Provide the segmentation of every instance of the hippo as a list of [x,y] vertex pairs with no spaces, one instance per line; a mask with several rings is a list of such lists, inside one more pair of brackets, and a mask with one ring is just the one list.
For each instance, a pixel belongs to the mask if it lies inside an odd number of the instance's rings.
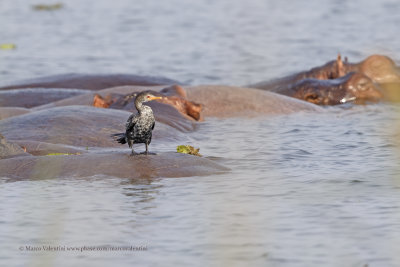
[[[56,101],[39,106],[32,107],[30,111],[34,111],[45,110],[56,107],[79,105],[101,107],[110,107],[110,104],[119,99],[122,100],[121,96],[137,93],[141,91],[150,89],[158,93],[160,90],[165,89],[164,86],[119,86],[96,91],[90,91],[89,93]],[[153,101],[154,103],[150,102],[149,104],[153,109],[156,120],[164,123],[182,131],[194,131],[194,119],[185,113],[180,112],[173,103],[161,103]],[[112,108],[128,111],[134,111],[133,100],[130,105],[128,100],[126,103],[119,104],[117,102]],[[173,94],[173,89],[170,93],[163,91],[164,95]]]
[[340,53],[336,60],[328,62],[322,66],[316,67],[309,70],[301,72],[280,78],[269,81],[265,81],[249,85],[247,86],[251,88],[256,88],[271,91],[277,90],[275,88],[286,87],[299,81],[307,78],[322,80],[335,79],[343,76],[348,73],[347,64],[347,57],[343,63]]
[[325,65],[313,68],[307,71],[301,72],[281,78],[270,81],[253,84],[248,86],[249,87],[272,91],[276,90],[276,88],[288,86],[301,80],[310,78],[313,79],[323,80],[336,79],[344,76],[351,72],[359,72],[365,75],[375,83],[385,83],[400,82],[400,71],[392,59],[383,55],[372,55],[358,63],[349,63],[346,57],[343,62],[339,54],[336,60],[328,62]]
[[90,90],[76,89],[52,88],[51,90],[47,89],[39,88],[26,88],[24,89],[4,90],[0,90],[0,107],[13,107],[30,108],[35,107],[71,97],[86,94]]
[[210,85],[203,85],[199,86],[190,86],[186,87],[187,97],[191,100],[203,104],[204,108],[202,113],[205,118],[210,117],[222,118],[243,117],[253,117],[288,114],[295,113],[300,111],[311,112],[323,112],[322,108],[316,105],[302,101],[283,95],[251,88],[245,88],[232,86]]
[[202,176],[229,172],[229,169],[209,159],[195,156],[172,152],[161,152],[156,155],[142,155],[135,157],[131,157],[120,151],[102,151],[102,152],[73,155],[56,155],[34,156],[15,157],[0,160],[0,170],[1,176],[6,177],[8,181],[30,180],[62,178],[72,178],[90,177],[97,175],[117,177],[125,179],[148,179],[166,177],[171,177],[175,178],[179,177]]
[[[147,105],[151,106],[155,114],[156,120],[158,119],[158,114],[166,116],[169,112],[164,108],[173,106],[181,114],[186,115],[184,118],[192,116],[191,120],[196,120],[197,115],[201,106],[200,121],[208,117],[226,118],[235,117],[252,117],[294,113],[299,111],[322,112],[321,108],[313,104],[302,101],[286,96],[270,92],[263,91],[251,88],[245,88],[232,86],[210,85],[202,85],[198,86],[186,86],[184,90],[181,86],[173,86],[165,88],[154,87],[156,88],[147,87],[148,89],[160,92],[163,96],[167,96],[167,101],[161,103],[154,100]],[[126,110],[133,110],[133,101],[135,93],[125,95],[125,99],[117,96],[117,102],[113,103],[108,107]],[[187,108],[181,109],[172,102],[170,96],[175,96],[181,98],[185,97],[189,107],[194,107],[196,116],[191,115],[191,111]],[[100,91],[103,95],[107,90],[106,99],[110,100],[115,92],[123,88],[116,87]],[[161,119],[161,121],[170,125],[171,121],[166,122]],[[180,99],[179,104],[185,103]]]
[[[193,120],[200,121],[202,120],[201,113],[202,105],[188,100],[186,98],[186,93],[182,87],[178,85],[174,85],[169,87],[164,88],[158,92],[154,91],[149,91],[156,95],[161,95],[163,98],[155,101],[162,103],[172,106],[178,110],[182,114],[186,117]],[[134,109],[133,103],[138,92],[134,92],[129,94],[123,95],[116,94],[114,93],[108,94],[104,97],[98,94],[95,94],[93,100],[93,106],[98,107],[108,108],[108,107],[117,109],[132,110]],[[153,104],[149,103],[147,104],[151,106]]]
[[[120,147],[113,140],[110,135],[123,129],[127,118],[131,113],[126,111],[113,109],[103,109],[87,106],[63,106],[36,111],[2,120],[0,120],[0,128],[4,136],[10,141],[14,142],[24,140],[43,142],[55,144],[62,144],[77,147]],[[179,130],[161,122],[157,124],[157,131],[153,132],[155,141],[165,139],[171,141],[187,141],[186,136]]]
[[306,78],[289,85],[273,88],[275,89],[271,91],[293,97],[319,105],[335,105],[350,102],[354,102],[360,104],[368,102],[378,102],[383,96],[378,87],[374,84],[370,78],[363,74],[358,72],[351,72],[339,78],[328,80],[320,80],[313,78]]
[[179,130],[160,122],[156,126],[153,137],[157,155],[130,157],[128,152],[113,141],[110,135],[124,129],[125,120],[131,113],[126,111],[113,109],[102,109],[83,105],[81,106],[62,106],[33,111],[29,113],[17,116],[0,121],[0,128],[3,135],[0,135],[0,176],[16,180],[25,179],[47,179],[59,177],[86,177],[100,174],[124,178],[182,177],[208,175],[228,171],[228,169],[209,159],[190,156],[174,152],[177,145],[189,142],[188,136]]
[[11,84],[0,86],[0,90],[18,89],[25,88],[71,88],[76,89],[99,90],[112,87],[126,85],[143,85],[147,86],[160,85],[168,85],[177,84],[180,82],[162,77],[143,76],[127,74],[78,74],[72,73],[70,74],[66,74],[42,77],[23,81]]

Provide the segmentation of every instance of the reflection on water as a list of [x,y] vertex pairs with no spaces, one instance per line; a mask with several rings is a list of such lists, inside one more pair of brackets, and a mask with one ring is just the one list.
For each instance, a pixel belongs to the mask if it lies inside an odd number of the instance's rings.
[[[56,179],[33,181],[0,180],[0,261],[7,266],[135,265],[192,266],[227,265],[318,266],[397,266],[400,261],[399,149],[400,143],[399,105],[378,104],[367,106],[328,108],[321,114],[302,113],[268,118],[218,120],[210,119],[199,125],[198,130],[190,136],[192,145],[201,148],[201,153],[231,168],[232,172],[214,176],[148,180],[127,180],[101,176],[84,179]],[[17,50],[0,51],[0,77],[5,82],[34,76],[68,72],[93,73],[127,72],[137,74],[161,75],[190,83],[245,84],[277,77],[318,65],[335,58],[337,51],[348,57],[350,61],[357,61],[372,53],[383,53],[399,58],[398,1],[315,1],[301,2],[249,0],[184,2],[180,0],[134,2],[125,0],[99,1],[94,5],[75,0],[66,1],[63,9],[53,12],[35,12],[29,7],[37,1],[9,1],[0,2],[1,40],[17,44]],[[147,245],[149,251],[135,252],[52,253],[19,251],[19,246],[48,244],[72,246],[111,245]],[[176,147],[158,146],[155,139],[153,146],[159,151],[171,151]]]
[[[148,179],[138,179],[140,180],[133,179],[130,180],[123,180],[120,185],[122,187],[123,193],[129,199],[129,201],[133,205],[129,207],[129,212],[132,212],[133,214],[148,215],[150,210],[156,207],[151,203],[156,197],[160,191],[158,190],[164,186],[157,184],[152,184],[154,180]],[[137,207],[137,210],[132,210],[132,207]]]

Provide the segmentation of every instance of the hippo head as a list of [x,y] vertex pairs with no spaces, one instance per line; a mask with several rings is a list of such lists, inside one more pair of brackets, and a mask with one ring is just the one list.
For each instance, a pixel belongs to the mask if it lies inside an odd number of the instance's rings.
[[293,96],[296,98],[301,99],[314,104],[321,105],[335,105],[345,103],[340,101],[346,97],[345,91],[336,84],[334,84],[330,81],[313,79],[304,79],[299,82],[292,85],[291,89],[295,92]]
[[329,80],[305,79],[293,85],[291,89],[295,92],[294,97],[319,105],[335,105],[350,102],[362,103],[369,102],[375,102],[381,99],[383,95],[375,85],[368,77],[360,73],[352,72],[338,79]]
[[381,92],[373,82],[370,78],[363,74],[358,72],[350,73],[346,76],[350,77],[344,82],[343,86],[346,93],[344,97],[341,99],[341,103],[345,103],[351,101],[355,101],[356,103],[375,102],[379,101],[384,96]]
[[329,90],[326,88],[321,89],[312,87],[311,87],[304,90],[303,91],[301,96],[299,98],[299,94],[297,94],[296,98],[302,99],[308,102],[319,105],[335,105],[343,103],[345,103],[340,101],[341,100],[345,97],[340,91],[336,90]]

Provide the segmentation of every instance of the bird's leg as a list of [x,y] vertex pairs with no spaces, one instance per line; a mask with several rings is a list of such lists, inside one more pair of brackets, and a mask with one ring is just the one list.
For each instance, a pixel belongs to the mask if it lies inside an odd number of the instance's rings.
[[148,155],[148,143],[147,142],[145,143],[146,149],[145,154]]
[[137,154],[134,150],[133,143],[133,141],[131,140],[129,140],[129,146],[130,146],[132,151],[130,155],[133,156]]

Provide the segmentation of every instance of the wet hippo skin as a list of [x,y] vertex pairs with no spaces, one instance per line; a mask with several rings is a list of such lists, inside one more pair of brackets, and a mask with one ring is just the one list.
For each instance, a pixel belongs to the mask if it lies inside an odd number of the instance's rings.
[[[283,114],[287,114],[300,111],[322,111],[319,107],[315,105],[296,100],[292,98],[269,92],[265,92],[255,89],[230,86],[209,85],[202,85],[198,86],[185,86],[184,91],[187,98],[191,106],[197,108],[201,104],[201,118],[212,117],[228,117],[259,116]],[[157,119],[157,114],[168,114],[165,109],[176,105],[166,105],[169,101],[164,102],[158,100],[147,104],[152,107]],[[125,110],[133,110],[133,101],[128,100],[124,104],[118,103],[109,105],[111,107],[122,108]],[[187,107],[184,109],[176,109],[180,114],[189,113]],[[123,101],[120,97],[118,101]],[[199,111],[195,110],[196,115]],[[159,92],[166,92],[162,90]]]
[[264,91],[250,88],[245,88],[229,86],[205,85],[201,86],[190,86],[186,87],[188,98],[197,103],[203,103],[203,113],[205,120],[209,117],[227,118],[238,117],[253,117],[271,115],[288,114],[302,111],[315,112],[323,112],[323,109],[316,105],[302,101],[289,97],[271,92]]
[[76,89],[66,89],[54,88],[50,89],[36,88],[30,88],[26,89],[4,90],[0,90],[0,107],[17,107],[30,108],[54,102],[63,99],[85,94],[91,91],[86,90]]
[[[136,112],[133,103],[135,94],[142,91],[147,90],[158,92],[164,88],[164,86],[156,86],[152,87],[148,86],[145,87],[141,86],[122,86],[118,87],[114,87],[105,89],[95,92],[91,92],[87,94],[65,99],[40,106],[34,108],[34,110],[44,110],[55,107],[59,107],[73,105],[82,105],[91,106],[97,102],[97,106],[102,107],[110,107],[114,109],[120,109],[132,112]],[[146,104],[152,107],[156,120],[164,123],[182,131],[193,131],[195,126],[192,118],[185,114],[180,112],[173,106],[169,104],[153,101]],[[131,95],[126,99],[122,98]],[[111,106],[113,102],[115,105]]]
[[[0,157],[0,174],[11,179],[42,179],[62,177],[83,177],[101,174],[125,178],[179,177],[188,176],[198,176],[228,171],[224,167],[208,159],[174,152],[177,144],[186,143],[189,139],[185,134],[170,126],[157,122],[153,134],[152,151],[156,152],[156,155],[149,155],[129,156],[129,149],[122,147],[111,138],[111,134],[122,131],[130,113],[125,111],[112,109],[102,109],[86,106],[65,106],[36,111],[0,121],[0,128],[7,140],[1,136]],[[161,146],[172,152],[158,152],[157,148]],[[73,155],[59,155],[61,153],[65,153]],[[57,155],[47,155],[55,152]]]
[[176,177],[199,176],[208,175],[228,171],[228,169],[210,160],[190,155],[171,152],[167,153],[159,153],[156,155],[147,155],[129,156],[129,154],[122,152],[110,152],[106,153],[90,153],[78,155],[35,156],[19,157],[0,160],[0,171],[1,175],[15,179],[53,179],[59,177],[75,178],[91,176],[101,174],[101,175],[132,179],[139,178]]
[[16,116],[28,113],[30,112],[30,110],[25,108],[15,107],[0,107],[0,120],[15,116]]
[[297,98],[297,99],[304,100],[319,105],[335,105],[350,102],[362,103],[369,102],[378,102],[383,96],[378,86],[373,83],[366,75],[356,72],[351,72],[346,75],[339,78],[327,80],[321,80],[309,78],[301,80],[292,84],[279,87],[275,87],[272,91],[281,94]]
[[[85,106],[66,106],[61,107],[37,111],[3,120],[0,121],[0,125],[1,133],[9,140],[27,140],[43,142],[55,144],[62,144],[83,147],[121,147],[113,141],[110,135],[123,130],[127,119],[131,113],[124,111],[112,109],[102,109]],[[178,130],[162,123],[156,123],[156,129],[153,134],[155,140],[187,140],[184,134]]]
[[389,57],[382,55],[371,55],[364,60],[358,63],[349,63],[346,58],[343,62],[340,55],[336,59],[321,66],[313,68],[307,71],[300,72],[280,78],[248,85],[248,87],[274,91],[276,88],[290,85],[307,78],[322,80],[335,79],[342,77],[351,72],[359,72],[367,76],[375,83],[381,83],[400,82],[400,72],[394,61]]
[[117,86],[128,85],[163,85],[178,84],[179,82],[167,78],[161,77],[143,76],[127,74],[64,74],[62,75],[58,75],[42,77],[23,81],[12,84],[0,86],[0,90],[5,89],[32,88],[70,88],[94,90],[98,90]]

